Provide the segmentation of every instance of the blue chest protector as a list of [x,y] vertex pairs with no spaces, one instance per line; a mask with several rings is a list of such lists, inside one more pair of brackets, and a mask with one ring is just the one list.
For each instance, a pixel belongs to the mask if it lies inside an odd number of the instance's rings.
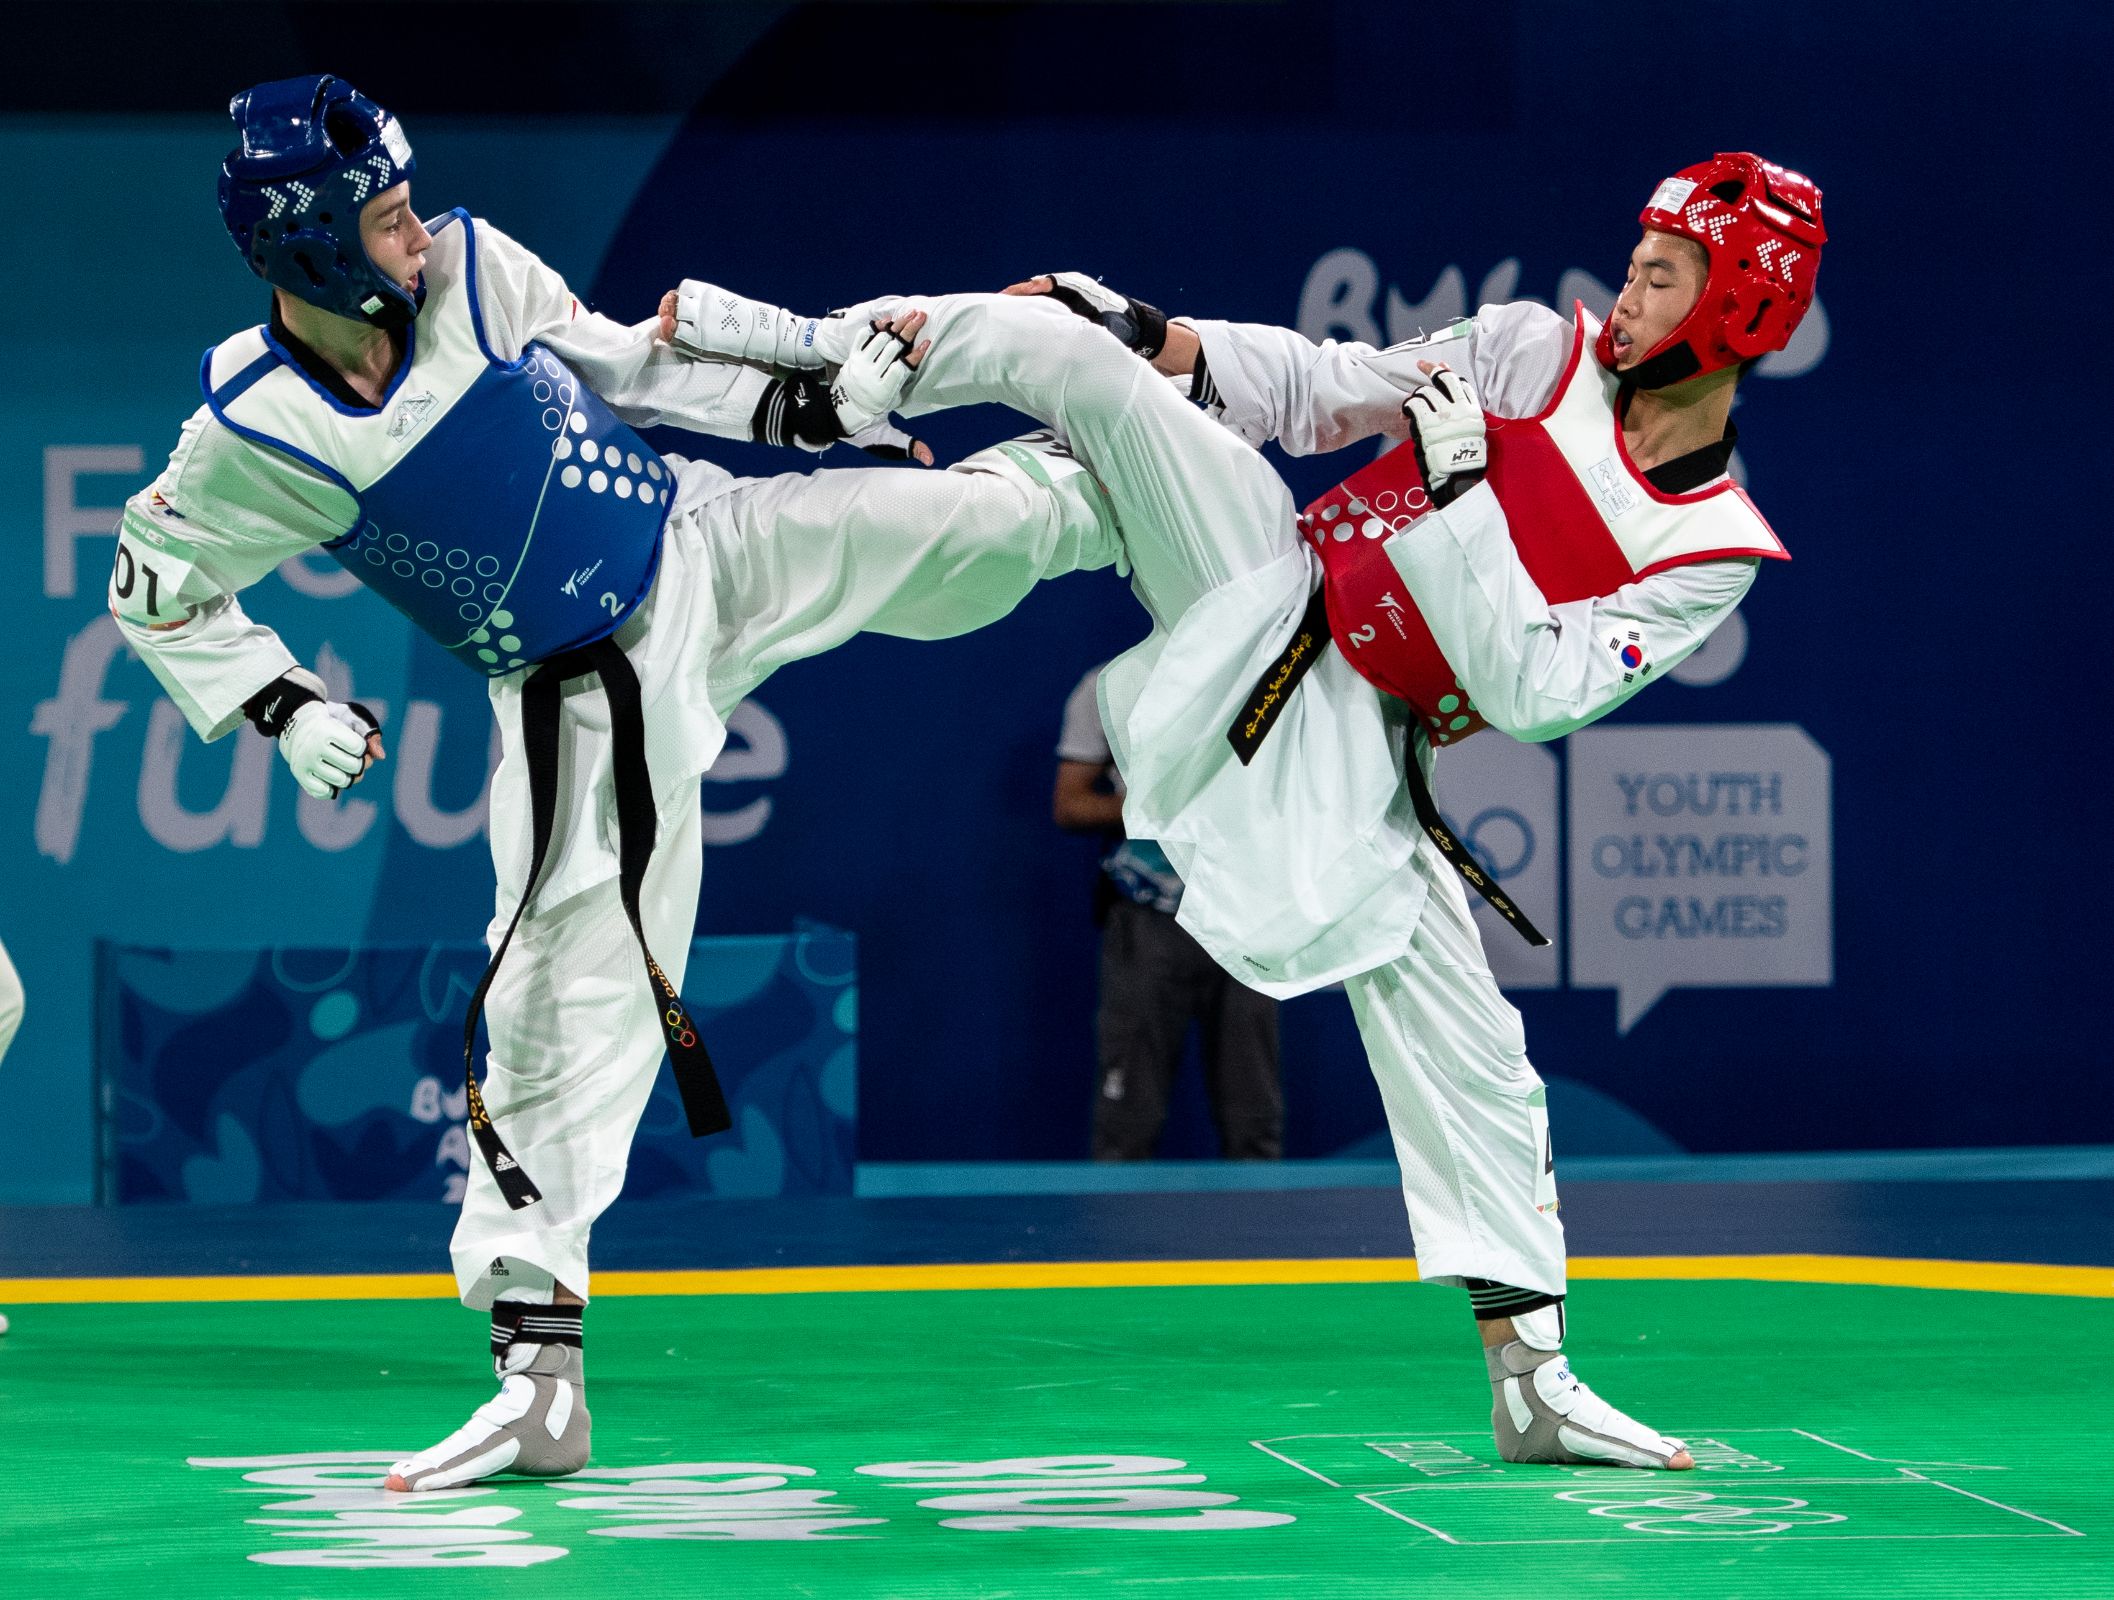
[[671,480],[659,457],[556,358],[533,344],[519,365],[491,364],[409,455],[360,496],[361,524],[323,548],[458,658],[494,676],[609,635],[644,599],[657,569]]
[[216,352],[206,362],[207,404],[230,429],[321,470],[354,497],[359,511],[348,532],[321,547],[465,664],[495,677],[607,637],[644,600],[656,572],[673,479],[660,457],[555,355],[535,343],[508,362],[489,347],[477,302],[474,239],[462,217],[462,271],[452,287],[429,293],[390,391],[373,412],[348,408],[301,370],[281,343],[262,329],[263,351],[216,387],[210,380]]

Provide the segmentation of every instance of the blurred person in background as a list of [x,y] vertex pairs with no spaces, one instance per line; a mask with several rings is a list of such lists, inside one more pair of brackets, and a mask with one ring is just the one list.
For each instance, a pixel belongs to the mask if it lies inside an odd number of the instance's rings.
[[1183,883],[1157,843],[1123,837],[1121,817],[1123,790],[1100,716],[1097,666],[1082,678],[1065,706],[1052,806],[1055,823],[1066,831],[1102,834],[1111,847],[1101,863],[1094,906],[1102,932],[1100,990],[1096,1027],[1099,1070],[1092,1147],[1095,1161],[1143,1161],[1154,1154],[1192,1022],[1198,1026],[1207,1091],[1224,1158],[1239,1160],[1281,1159],[1283,1120],[1276,1002],[1233,979],[1176,921]]

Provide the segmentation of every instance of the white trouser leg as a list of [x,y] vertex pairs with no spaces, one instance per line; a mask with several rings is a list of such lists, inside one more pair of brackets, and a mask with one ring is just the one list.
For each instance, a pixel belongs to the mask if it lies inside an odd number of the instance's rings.
[[[1487,964],[1459,879],[1450,870],[1431,870],[1427,904],[1408,953],[1393,963],[1349,979],[1346,984],[1371,1067],[1380,1086],[1399,1162],[1421,1278],[1447,1283],[1474,1276],[1551,1295],[1565,1292],[1565,1253],[1549,1147],[1545,1092],[1526,1055],[1520,1014],[1502,996]],[[1418,871],[1428,870],[1427,852],[1418,857]]]
[[[589,1292],[588,1243],[591,1225],[621,1190],[634,1130],[649,1097],[665,1048],[643,961],[613,878],[523,917],[487,1000],[491,1050],[482,1094],[502,1138],[544,1197],[523,1211],[509,1209],[479,1151],[473,1153],[462,1210],[450,1247],[464,1303],[485,1310],[501,1292],[527,1290],[538,1299],[556,1282],[586,1298]],[[658,842],[641,890],[642,921],[651,951],[675,985],[683,983],[694,925],[702,866],[697,779],[692,779],[661,807]],[[513,907],[505,893],[487,939],[496,942]]]
[[0,1059],[4,1057],[21,1022],[25,1011],[25,994],[19,976],[4,947],[0,945]]
[[913,304],[930,314],[926,334],[934,342],[901,407],[906,415],[983,402],[1003,403],[1058,429],[1110,492],[1141,597],[1156,621],[1169,628],[1199,596],[1283,556],[1297,545],[1290,494],[1267,461],[1180,396],[1169,381],[1099,328],[1044,297],[959,295],[872,303],[823,324],[817,343],[836,362],[874,314],[897,304]]
[[716,616],[712,671],[714,703],[731,704],[782,665],[827,651],[865,630],[918,639],[946,638],[987,625],[1007,615],[1041,580],[1114,564],[1122,553],[1105,494],[1075,463],[1017,446],[998,446],[942,472],[895,469],[836,470],[747,481],[726,497],[729,515],[706,522]]

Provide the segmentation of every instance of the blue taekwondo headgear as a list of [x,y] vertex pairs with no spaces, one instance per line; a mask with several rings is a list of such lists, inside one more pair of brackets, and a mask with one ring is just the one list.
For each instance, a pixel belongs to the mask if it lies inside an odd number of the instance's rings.
[[244,259],[258,276],[308,303],[338,315],[388,328],[403,328],[417,313],[417,300],[374,266],[360,238],[359,217],[363,203],[413,174],[414,154],[396,119],[348,83],[327,74],[260,84],[233,97],[229,108],[242,140],[221,167],[219,198],[223,219]]

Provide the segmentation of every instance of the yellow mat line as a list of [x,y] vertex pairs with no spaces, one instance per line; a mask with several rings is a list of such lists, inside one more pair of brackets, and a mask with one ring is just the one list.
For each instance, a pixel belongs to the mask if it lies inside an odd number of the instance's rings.
[[1627,1279],[1748,1280],[1830,1285],[1876,1286],[2114,1298],[2114,1267],[1817,1254],[1574,1258],[1568,1265],[1573,1279]]
[[[1408,1258],[976,1263],[614,1272],[597,1274],[593,1291],[602,1296],[829,1293],[1072,1288],[1343,1284],[1415,1281],[1416,1264]],[[1793,1254],[1730,1256],[1583,1257],[1570,1261],[1571,1276],[1583,1280],[1745,1280],[1811,1284],[1883,1286],[2114,1298],[2114,1269],[2098,1267]],[[454,1280],[443,1273],[0,1279],[0,1304],[424,1299],[453,1298]]]

